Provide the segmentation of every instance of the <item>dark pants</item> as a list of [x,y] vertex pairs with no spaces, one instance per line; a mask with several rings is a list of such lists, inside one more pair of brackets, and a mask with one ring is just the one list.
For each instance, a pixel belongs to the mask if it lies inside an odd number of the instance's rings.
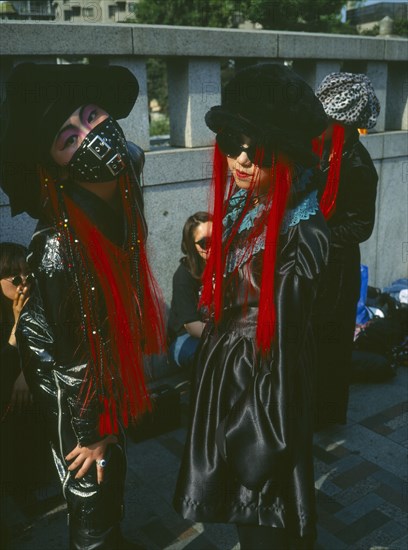
[[107,465],[104,470],[104,480],[101,484],[97,484],[96,473],[96,465],[92,466],[86,475],[80,479],[75,479],[75,472],[69,473],[54,448],[54,459],[61,479],[63,494],[67,502],[69,527],[70,550],[118,550],[122,548],[122,537],[120,527],[123,511],[123,499],[126,468],[126,460],[123,447],[118,444],[108,446],[105,456]]

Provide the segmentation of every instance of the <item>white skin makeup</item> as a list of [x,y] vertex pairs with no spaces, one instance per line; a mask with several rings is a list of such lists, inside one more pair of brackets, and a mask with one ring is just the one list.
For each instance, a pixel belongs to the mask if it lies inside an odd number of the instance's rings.
[[81,107],[74,111],[70,117],[63,123],[56,135],[51,147],[50,152],[52,159],[60,166],[64,166],[68,165],[72,157],[79,147],[84,139],[91,130],[109,117],[108,113],[101,108],[93,104],[89,104]]
[[[74,111],[68,119],[62,124],[55,137],[50,149],[50,154],[55,163],[63,168],[67,166],[74,154],[81,145],[85,137],[98,125],[106,120],[110,116],[107,112],[95,104],[89,104],[81,107]],[[76,182],[82,187],[93,193],[110,204],[115,208],[118,208],[116,193],[117,185],[117,180],[114,179],[110,181],[101,183],[87,182]]]

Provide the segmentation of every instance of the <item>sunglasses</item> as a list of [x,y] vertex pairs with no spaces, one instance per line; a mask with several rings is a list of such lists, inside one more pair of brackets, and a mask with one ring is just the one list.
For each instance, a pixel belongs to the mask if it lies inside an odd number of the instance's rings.
[[4,280],[6,280],[12,284],[13,286],[17,287],[21,285],[25,286],[29,285],[33,282],[34,278],[34,274],[27,274],[29,275],[25,276],[18,275],[11,278],[7,278]]
[[[262,144],[257,144],[255,140],[251,139],[251,143],[248,145],[242,145],[242,137],[240,134],[231,132],[222,132],[216,135],[216,141],[222,153],[229,157],[236,158],[243,152],[245,152],[250,161],[255,164],[255,160],[259,160],[260,155],[259,150],[263,147]],[[262,162],[262,166],[269,167],[272,165],[272,156],[265,150]],[[258,149],[258,155],[256,154]]]
[[195,244],[199,245],[201,249],[205,251],[209,248],[210,244],[210,238],[208,237],[203,237],[203,238],[197,241],[195,241]]

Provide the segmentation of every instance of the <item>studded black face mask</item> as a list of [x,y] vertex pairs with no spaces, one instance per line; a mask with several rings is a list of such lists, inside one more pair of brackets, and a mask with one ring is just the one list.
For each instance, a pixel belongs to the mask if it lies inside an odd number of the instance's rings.
[[112,117],[109,117],[94,128],[85,138],[71,159],[69,166],[72,177],[78,181],[95,183],[111,181],[124,172],[129,165],[130,160],[126,142],[122,131],[119,125]]

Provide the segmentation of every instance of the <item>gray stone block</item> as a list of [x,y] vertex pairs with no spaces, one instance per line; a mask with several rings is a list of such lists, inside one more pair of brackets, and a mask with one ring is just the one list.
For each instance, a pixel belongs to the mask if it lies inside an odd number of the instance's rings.
[[225,57],[229,58],[238,57],[264,57],[273,58],[278,56],[278,33],[274,31],[244,31],[233,29],[226,29],[146,25],[128,25],[132,28],[134,47],[134,53],[138,55],[157,55],[175,57]]
[[392,60],[405,62],[408,58],[408,41],[404,38],[395,38],[391,39],[385,39],[385,51],[384,60],[388,61],[392,61]]
[[159,151],[152,151],[147,153],[144,171],[144,183],[146,187],[158,185],[204,180],[210,180],[212,175],[212,161],[213,147],[204,147],[206,148],[182,149],[167,149]]
[[315,74],[315,78],[314,89],[317,89],[320,84],[325,77],[329,74],[335,72],[339,72],[341,68],[341,63],[338,61],[324,60],[326,61],[320,61],[316,62]]
[[208,209],[208,181],[201,180],[184,183],[174,183],[166,185],[147,187],[144,194],[145,200],[145,210],[149,230],[148,243],[148,250],[154,274],[163,292],[166,303],[170,304],[172,288],[172,278],[182,256],[181,247],[182,229],[187,218],[197,211]]
[[384,148],[383,155],[385,159],[397,158],[401,158],[405,157],[405,161],[408,161],[408,133],[405,131],[397,131],[395,132],[388,132],[384,134]]
[[403,129],[408,129],[408,73],[407,64],[395,63],[390,63],[388,69],[387,93],[386,102],[386,130],[393,131],[397,131]]
[[384,41],[376,38],[365,38],[353,36],[347,36],[347,40],[342,36],[318,33],[309,33],[279,32],[279,46],[278,57],[286,59],[336,59],[340,60],[347,59],[367,59],[380,60],[384,59]]
[[373,160],[382,160],[384,155],[384,136],[387,134],[381,133],[375,133],[373,134],[361,135],[360,138],[361,143],[366,147],[370,155]]
[[123,66],[129,69],[137,78],[139,85],[139,94],[136,102],[131,112],[127,118],[119,122],[124,131],[125,135],[129,141],[132,141],[140,146],[146,151],[150,148],[150,135],[148,114],[149,110],[148,103],[146,64],[144,60],[127,57],[113,57],[110,64]]
[[381,110],[375,128],[379,132],[385,131],[386,112],[387,102],[387,93],[388,71],[388,64],[385,62],[369,62],[367,65],[367,69],[366,73],[372,83],[381,106]]
[[218,61],[187,60],[179,59],[168,63],[169,112],[170,116],[170,130],[171,142],[172,146],[191,147],[199,147],[210,145],[214,139],[214,135],[205,124],[204,119],[205,114],[213,105],[220,104],[221,94],[220,65]]
[[7,241],[14,242],[28,246],[35,228],[37,221],[26,214],[21,214],[12,218],[11,215],[9,206],[2,205],[0,208],[1,241]]
[[32,21],[25,22],[1,23],[0,42],[0,50],[3,55],[27,55],[31,56],[38,55],[50,55],[51,51],[55,56],[79,55],[130,55],[133,49],[131,28],[126,25],[93,24],[77,23],[58,23],[54,22],[48,23]]

